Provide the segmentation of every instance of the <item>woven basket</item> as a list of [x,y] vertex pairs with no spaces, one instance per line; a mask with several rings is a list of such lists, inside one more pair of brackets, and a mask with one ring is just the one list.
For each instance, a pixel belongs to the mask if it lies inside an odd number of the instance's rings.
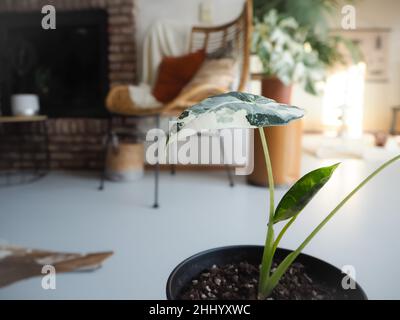
[[142,177],[144,172],[144,145],[141,143],[137,143],[121,142],[116,146],[110,146],[107,153],[106,170],[106,175],[109,180],[116,181],[132,181],[138,179]]

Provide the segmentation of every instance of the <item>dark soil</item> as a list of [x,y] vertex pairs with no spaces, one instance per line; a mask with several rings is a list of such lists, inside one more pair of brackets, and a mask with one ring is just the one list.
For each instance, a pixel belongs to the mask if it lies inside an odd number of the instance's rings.
[[[184,290],[181,299],[188,300],[253,300],[257,299],[259,271],[259,267],[246,262],[242,262],[238,264],[229,264],[221,267],[214,265],[210,270],[206,270],[195,279],[192,280],[192,285]],[[330,300],[334,299],[336,293],[334,289],[318,284],[306,274],[304,266],[299,263],[294,263],[281,279],[279,283],[268,299],[273,300]],[[274,263],[273,268],[277,265]]]

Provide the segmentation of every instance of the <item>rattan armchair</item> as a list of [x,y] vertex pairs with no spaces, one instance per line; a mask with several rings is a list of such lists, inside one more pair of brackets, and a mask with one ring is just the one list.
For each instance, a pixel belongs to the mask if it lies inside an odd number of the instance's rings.
[[[159,120],[160,116],[174,116],[180,113],[186,108],[212,95],[224,93],[231,91],[241,91],[245,90],[249,76],[249,65],[252,19],[252,0],[245,0],[243,9],[239,16],[231,22],[218,26],[206,27],[196,26],[192,28],[190,40],[190,53],[200,49],[204,49],[206,53],[211,54],[230,45],[238,65],[238,75],[237,87],[222,87],[209,83],[202,83],[192,87],[188,90],[183,90],[176,98],[160,107],[150,108],[141,108],[133,103],[130,97],[128,85],[123,85],[115,86],[110,90],[106,99],[106,106],[112,116],[133,117],[152,117],[156,118],[156,124],[159,128]],[[155,198],[154,207],[158,207],[158,180],[159,166],[157,163],[155,173]],[[112,124],[110,126],[109,133],[106,142],[106,152],[113,133]],[[105,167],[104,169],[99,189],[103,189],[105,173]],[[230,180],[230,184],[233,185],[233,180],[227,168]]]
[[208,83],[200,84],[181,94],[171,101],[160,107],[144,109],[134,105],[130,97],[127,85],[116,86],[111,89],[106,99],[106,106],[111,113],[127,116],[150,116],[166,114],[177,113],[211,95],[223,93],[231,90],[244,91],[249,77],[249,62],[252,21],[252,0],[246,0],[241,14],[234,20],[223,25],[210,27],[200,27],[196,26],[192,28],[190,42],[190,51],[193,52],[200,49],[204,49],[208,53],[213,53],[229,44],[231,45],[239,64],[239,79],[237,88],[223,88]]

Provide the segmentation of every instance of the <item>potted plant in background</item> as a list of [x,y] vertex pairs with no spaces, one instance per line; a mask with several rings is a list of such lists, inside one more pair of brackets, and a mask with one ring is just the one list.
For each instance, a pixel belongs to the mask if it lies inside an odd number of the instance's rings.
[[16,39],[11,44],[9,49],[8,58],[11,66],[13,77],[13,87],[14,94],[11,95],[11,113],[15,116],[32,116],[38,113],[40,108],[39,101],[39,96],[35,93],[32,92],[30,82],[31,84],[30,74],[36,61],[35,51],[30,42],[23,39]]
[[[350,51],[354,60],[360,59],[355,46],[350,41],[329,32],[328,23],[329,14],[333,13],[338,7],[338,1],[326,0],[307,0],[301,1],[279,0],[272,1],[254,0],[254,28],[252,42],[252,51],[259,59],[262,65],[262,71],[260,75],[262,87],[262,95],[267,96],[281,103],[291,104],[292,84],[299,84],[307,93],[317,95],[317,84],[325,79],[326,70],[336,64],[344,61],[339,49],[339,44],[344,44]],[[286,127],[270,128],[266,129],[270,142],[271,161],[274,165],[275,180],[277,184],[289,184],[298,179],[300,171],[300,160],[302,127],[300,121]],[[265,178],[266,168],[264,163],[260,137],[256,132],[254,162],[255,168],[252,174],[247,178],[249,182],[256,185],[266,185]]]
[[[211,97],[183,112],[178,118],[177,124],[170,133],[169,142],[208,128],[212,130],[226,128],[257,128],[261,137],[269,187],[269,213],[265,246],[237,246],[213,249],[193,256],[178,265],[169,277],[167,284],[167,299],[338,299],[366,299],[366,295],[358,284],[355,290],[344,290],[341,285],[343,276],[340,270],[325,262],[302,253],[302,251],[313,238],[353,195],[375,176],[390,164],[400,159],[400,155],[386,162],[370,175],[342,200],[294,251],[277,248],[280,241],[304,208],[319,190],[326,184],[339,164],[317,169],[305,175],[292,186],[275,208],[273,173],[264,127],[284,125],[303,117],[303,110],[299,108],[277,103],[273,100],[256,95],[237,92],[233,92]],[[286,223],[276,237],[274,230],[275,225],[282,222]]]

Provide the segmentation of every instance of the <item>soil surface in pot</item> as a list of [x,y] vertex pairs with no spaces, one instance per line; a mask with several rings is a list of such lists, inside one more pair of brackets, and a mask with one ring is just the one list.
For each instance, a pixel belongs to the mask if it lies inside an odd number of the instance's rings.
[[[222,266],[215,265],[209,270],[204,270],[197,278],[193,279],[191,285],[183,291],[180,299],[189,300],[219,300],[223,299],[234,300],[253,300],[257,299],[259,271],[259,267],[248,263],[244,261],[237,264],[230,264]],[[273,300],[293,299],[298,300],[330,300],[334,299],[336,290],[315,282],[312,278],[308,276],[303,265],[299,263],[294,263],[281,279],[279,283],[268,299]],[[276,262],[272,268],[276,268]]]

